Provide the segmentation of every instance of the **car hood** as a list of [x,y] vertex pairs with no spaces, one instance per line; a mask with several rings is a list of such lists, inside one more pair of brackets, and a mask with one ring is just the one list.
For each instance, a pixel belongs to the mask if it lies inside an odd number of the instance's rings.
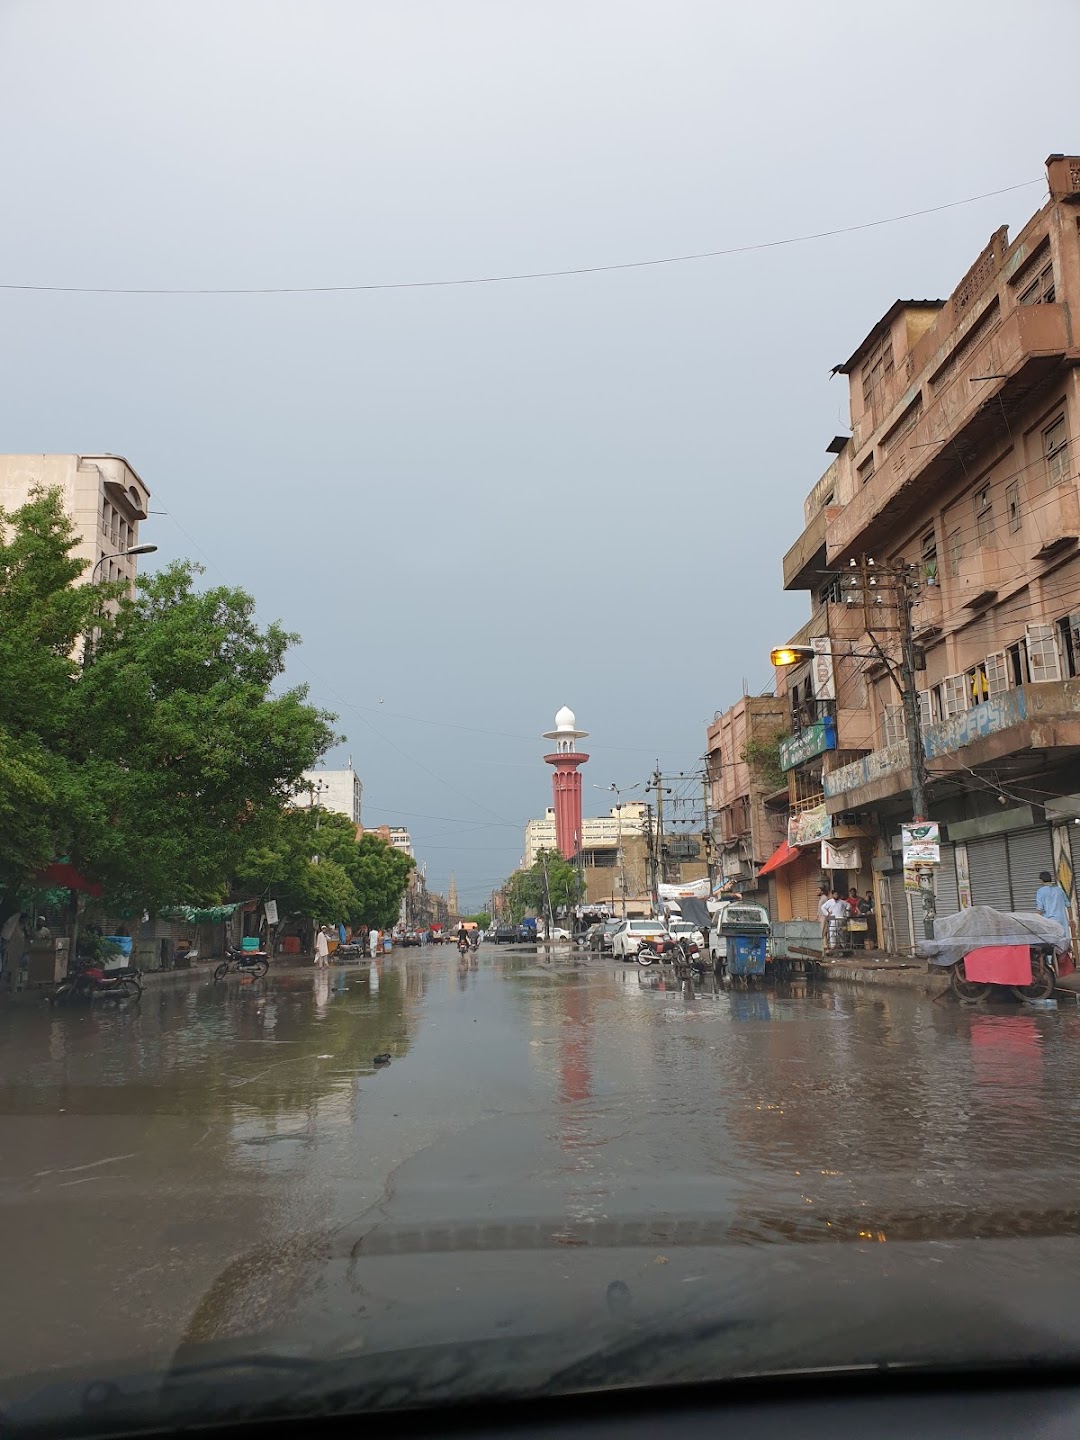
[[833,1369],[1031,1367],[1080,1363],[1080,1244],[1071,1237],[884,1242],[871,1230],[859,1241],[833,1244],[710,1245],[707,1224],[669,1225],[665,1236],[653,1221],[622,1225],[620,1236],[544,1221],[320,1235],[254,1250],[224,1270],[196,1310],[169,1366],[118,1365],[106,1373],[30,1377],[0,1387],[4,1420],[27,1435],[102,1434],[228,1420],[445,1405],[476,1398],[527,1398],[614,1388],[679,1384]]

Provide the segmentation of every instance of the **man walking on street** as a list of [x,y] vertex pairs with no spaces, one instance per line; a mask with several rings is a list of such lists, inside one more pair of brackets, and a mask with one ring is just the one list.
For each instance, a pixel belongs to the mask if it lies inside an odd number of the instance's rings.
[[329,952],[328,937],[328,927],[322,925],[318,930],[315,941],[315,967],[324,968],[328,967]]
[[1067,896],[1050,872],[1043,870],[1038,877],[1042,883],[1036,893],[1035,900],[1036,908],[1044,917],[1055,921],[1060,924],[1065,934],[1066,940],[1070,941],[1070,931]]

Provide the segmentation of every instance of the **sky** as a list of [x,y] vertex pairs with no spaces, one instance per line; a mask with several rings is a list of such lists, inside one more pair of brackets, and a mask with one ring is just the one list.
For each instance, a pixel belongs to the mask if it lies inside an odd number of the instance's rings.
[[[1039,60],[1016,61],[1012,3],[910,0],[903,6],[791,0],[753,6],[689,0],[0,0],[0,285],[182,290],[396,285],[605,266],[749,246],[766,248],[678,263],[493,283],[283,294],[86,294],[0,288],[0,450],[124,454],[152,489],[154,511],[139,537],[160,547],[150,563],[199,560],[207,583],[244,586],[263,617],[302,634],[287,676],[337,715],[345,741],[328,763],[352,759],[364,782],[364,822],[408,824],[433,889],[455,872],[463,904],[479,905],[521,859],[524,822],[551,801],[542,734],[565,703],[586,731],[585,813],[606,813],[612,783],[632,793],[655,767],[688,775],[699,765],[712,715],[772,682],[767,652],[807,618],[807,596],[782,592],[781,557],[800,532],[803,500],[825,467],[828,439],[846,431],[846,381],[829,376],[897,297],[947,297],[999,223],[1015,232],[1045,198],[1044,157],[1080,151],[1076,92],[1051,59],[1078,51],[1080,8],[1073,0],[1031,0],[1024,29],[1045,39]],[[769,244],[949,205],[935,213],[786,246]]]

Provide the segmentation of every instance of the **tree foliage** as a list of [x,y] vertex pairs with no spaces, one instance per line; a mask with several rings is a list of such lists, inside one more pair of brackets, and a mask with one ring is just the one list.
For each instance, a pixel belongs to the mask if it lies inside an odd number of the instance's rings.
[[530,910],[541,916],[546,916],[549,897],[552,913],[571,908],[583,897],[584,885],[579,870],[563,858],[558,850],[540,850],[533,866],[526,870],[516,871],[507,882],[505,893],[512,923],[518,924]]
[[[276,690],[293,637],[276,625],[260,626],[251,596],[230,587],[196,590],[197,568],[181,563],[140,581],[134,597],[118,586],[77,585],[85,565],[71,555],[76,541],[58,492],[38,491],[22,508],[0,518],[0,887],[16,889],[48,862],[64,854],[104,889],[108,907],[133,913],[173,903],[210,903],[223,898],[241,861],[257,844],[272,845],[299,777],[335,742],[331,716],[308,703],[304,688]],[[77,659],[87,636],[93,636],[85,667]],[[332,891],[330,871],[321,886]]]
[[318,924],[343,922],[389,929],[395,924],[414,860],[375,836],[364,834],[357,840],[353,824],[344,816],[316,809],[290,810],[264,832],[238,865],[237,882],[243,889],[277,901],[281,920],[302,917]]

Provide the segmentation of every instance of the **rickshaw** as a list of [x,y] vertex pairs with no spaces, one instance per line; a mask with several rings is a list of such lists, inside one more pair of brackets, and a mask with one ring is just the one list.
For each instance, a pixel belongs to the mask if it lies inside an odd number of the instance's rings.
[[935,921],[935,939],[918,942],[915,952],[935,966],[949,970],[951,988],[960,999],[970,1002],[986,999],[994,989],[1011,990],[1020,1000],[1037,1001],[1051,997],[1059,974],[1072,972],[1073,967],[1068,952],[1068,938],[1058,923],[1035,912],[1002,912],[986,906],[974,906]]

